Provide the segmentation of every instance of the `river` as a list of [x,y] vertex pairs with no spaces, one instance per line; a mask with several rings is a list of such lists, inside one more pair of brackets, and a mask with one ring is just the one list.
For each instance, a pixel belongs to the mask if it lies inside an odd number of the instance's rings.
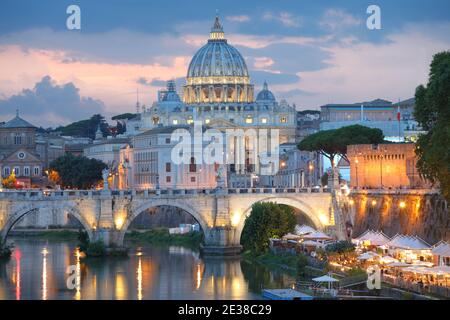
[[65,241],[49,241],[30,238],[11,238],[15,246],[13,254],[8,261],[0,261],[0,299],[21,300],[33,299],[38,300],[47,300],[138,299],[261,299],[261,288],[281,288],[288,287],[294,282],[293,278],[279,270],[271,270],[262,265],[237,258],[222,259],[218,258],[203,258],[195,251],[183,247],[146,245],[141,246],[131,245],[129,258],[91,259],[86,260],[79,257],[75,242]]

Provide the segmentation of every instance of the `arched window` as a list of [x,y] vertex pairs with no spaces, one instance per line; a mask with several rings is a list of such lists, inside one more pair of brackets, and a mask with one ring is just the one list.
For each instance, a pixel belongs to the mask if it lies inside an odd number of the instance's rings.
[[22,143],[22,136],[20,134],[16,133],[14,137],[14,144],[17,145],[21,145]]

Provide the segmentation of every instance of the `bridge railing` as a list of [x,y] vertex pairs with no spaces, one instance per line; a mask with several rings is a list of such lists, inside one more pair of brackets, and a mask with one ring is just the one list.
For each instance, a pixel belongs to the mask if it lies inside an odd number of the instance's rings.
[[4,190],[0,191],[0,199],[15,199],[19,200],[32,199],[57,199],[82,198],[103,197],[101,196],[131,197],[176,196],[174,197],[183,196],[201,195],[228,194],[274,194],[325,193],[330,191],[326,188],[276,188],[258,187],[256,188],[235,188],[213,189],[138,189],[116,190],[40,190],[36,189],[24,190]]

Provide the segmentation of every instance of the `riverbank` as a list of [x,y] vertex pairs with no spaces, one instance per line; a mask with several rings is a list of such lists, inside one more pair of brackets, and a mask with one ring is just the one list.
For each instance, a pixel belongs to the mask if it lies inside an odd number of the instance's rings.
[[56,241],[76,241],[78,238],[79,230],[57,229],[18,229],[16,230],[12,230],[9,234],[10,237],[31,238],[43,240]]
[[146,231],[131,231],[125,235],[125,240],[135,243],[158,244],[178,245],[193,248],[199,248],[203,240],[203,233],[199,232],[192,232],[185,234],[170,234],[168,228],[157,228]]
[[247,260],[253,262],[266,266],[271,269],[280,269],[292,276],[298,276],[300,270],[303,265],[303,259],[301,256],[289,254],[275,254],[271,252],[264,253],[259,255],[254,253],[250,251],[247,251],[242,254],[242,258]]

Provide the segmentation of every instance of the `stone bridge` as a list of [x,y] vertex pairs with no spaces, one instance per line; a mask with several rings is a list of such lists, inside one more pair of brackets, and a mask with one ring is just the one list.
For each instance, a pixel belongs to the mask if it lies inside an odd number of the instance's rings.
[[91,241],[102,240],[108,246],[122,246],[125,234],[132,221],[141,213],[151,208],[162,206],[170,206],[182,209],[194,217],[201,227],[205,235],[203,249],[205,253],[218,254],[233,254],[241,250],[240,240],[246,217],[250,214],[252,205],[259,202],[273,202],[290,206],[305,215],[312,223],[316,229],[334,232],[339,239],[340,235],[338,224],[339,216],[336,212],[332,194],[322,189],[298,188],[287,189],[267,188],[252,188],[250,189],[184,190],[93,190],[86,191],[74,190],[56,191],[52,190],[20,191],[6,191],[0,192],[0,229],[1,239],[5,240],[12,227],[26,215],[37,210],[51,210],[55,214],[70,214],[78,220],[86,230]]

